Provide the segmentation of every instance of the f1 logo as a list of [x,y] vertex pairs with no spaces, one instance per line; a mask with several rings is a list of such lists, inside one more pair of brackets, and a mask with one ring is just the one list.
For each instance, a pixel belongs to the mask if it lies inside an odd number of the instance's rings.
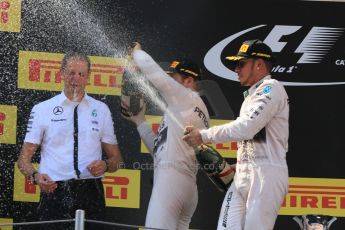
[[[303,54],[297,62],[301,64],[310,63],[320,63],[324,57],[332,47],[335,42],[337,37],[341,36],[345,28],[316,27],[312,27],[312,28],[297,48],[296,47],[295,53],[301,53]],[[276,25],[271,31],[263,42],[270,46],[273,52],[281,52],[287,43],[288,42],[281,42],[279,41],[283,36],[292,34],[299,30],[303,26],[292,26]]]

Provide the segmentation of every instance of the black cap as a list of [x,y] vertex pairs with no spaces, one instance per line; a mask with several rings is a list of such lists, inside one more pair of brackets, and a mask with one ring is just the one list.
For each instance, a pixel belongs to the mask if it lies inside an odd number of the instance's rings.
[[271,48],[260,40],[258,39],[254,39],[256,40],[248,40],[243,42],[236,56],[226,56],[228,57],[224,58],[230,62],[230,68],[233,72],[236,67],[238,62],[243,59],[254,58],[261,58],[267,60],[271,62],[275,62],[275,58],[273,57]]
[[167,71],[166,71],[168,74],[175,73],[175,72],[181,74],[185,76],[190,76],[195,78],[196,79],[200,79],[201,75],[201,70],[197,64],[187,59],[176,59],[171,62],[169,67]]

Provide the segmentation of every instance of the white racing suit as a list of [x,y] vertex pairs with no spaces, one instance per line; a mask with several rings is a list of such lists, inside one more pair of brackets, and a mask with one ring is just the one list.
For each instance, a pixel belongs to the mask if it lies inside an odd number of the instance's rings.
[[226,194],[223,203],[218,223],[218,229],[237,230],[273,230],[275,221],[284,198],[288,190],[288,171],[285,157],[288,149],[288,128],[289,110],[288,97],[284,88],[281,83],[273,79],[268,75],[245,92],[245,99],[242,105],[239,117],[233,122],[220,126],[216,126],[209,129],[201,131],[201,135],[204,142],[221,143],[229,141],[238,141],[236,173],[232,184]]
[[188,146],[182,139],[185,126],[192,125],[203,129],[208,127],[209,116],[205,105],[199,95],[190,89],[185,87],[166,74],[154,60],[145,52],[141,50],[136,50],[133,55],[134,61],[146,77],[158,90],[167,104],[167,108],[162,119],[158,132],[154,140],[152,132],[147,123],[143,123],[138,126],[139,133],[145,144],[150,150],[153,155],[155,168],[154,169],[154,183],[147,213],[145,226],[154,228],[171,229],[188,229],[191,218],[197,206],[198,195],[196,183],[196,175],[198,167],[193,148]]

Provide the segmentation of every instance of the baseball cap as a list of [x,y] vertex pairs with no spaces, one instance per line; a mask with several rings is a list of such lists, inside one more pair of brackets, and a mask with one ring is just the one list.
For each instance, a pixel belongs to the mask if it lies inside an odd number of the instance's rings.
[[177,73],[181,74],[185,76],[190,76],[195,78],[196,79],[200,79],[201,77],[201,70],[197,64],[188,59],[174,59],[170,64],[170,65],[166,71],[167,74]]
[[230,69],[234,71],[236,67],[238,62],[243,59],[254,58],[260,58],[265,59],[271,62],[275,62],[275,58],[273,56],[271,48],[260,40],[258,39],[254,39],[256,40],[250,40],[244,41],[240,47],[238,52],[237,55],[224,57],[224,58],[230,62]]

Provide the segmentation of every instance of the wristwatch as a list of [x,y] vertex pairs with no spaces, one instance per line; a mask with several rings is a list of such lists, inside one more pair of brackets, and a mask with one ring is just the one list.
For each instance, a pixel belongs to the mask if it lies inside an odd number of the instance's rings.
[[35,170],[33,172],[29,177],[29,179],[31,183],[36,185],[37,183],[35,179],[35,175],[39,172]]

